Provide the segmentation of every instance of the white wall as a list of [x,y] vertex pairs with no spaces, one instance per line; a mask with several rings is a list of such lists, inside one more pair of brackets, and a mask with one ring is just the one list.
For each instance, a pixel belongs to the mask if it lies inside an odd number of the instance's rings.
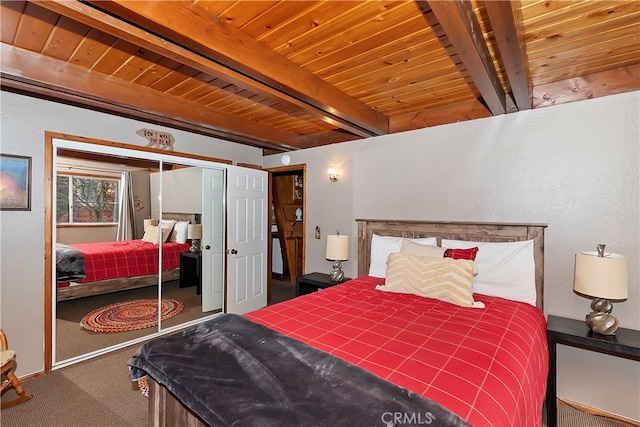
[[[407,218],[415,219],[529,222],[547,222],[545,255],[545,313],[581,319],[588,310],[588,301],[572,293],[573,256],[579,250],[592,250],[596,243],[606,243],[609,250],[629,256],[629,299],[615,305],[614,311],[624,327],[640,329],[639,229],[640,167],[639,138],[640,118],[640,91],[541,109],[289,153],[293,164],[307,163],[306,201],[306,271],[330,271],[332,265],[324,259],[326,235],[336,231],[351,235],[350,260],[342,264],[347,276],[356,276],[356,218]],[[147,143],[134,132],[143,127],[169,131],[176,136],[175,150],[257,164],[261,163],[261,150],[188,133],[1,91],[1,153],[33,156],[32,210],[28,212],[0,211],[0,323],[20,356],[19,376],[43,370],[44,238],[44,130],[140,145]],[[559,396],[640,421],[640,370],[639,363],[568,348],[560,354]],[[332,164],[340,171],[340,181],[331,183],[325,170]],[[264,167],[280,166],[279,155],[264,157]],[[321,240],[313,239],[316,224],[323,230]],[[607,377],[594,383],[592,372],[600,372]]]
[[18,375],[22,376],[44,370],[44,187],[44,132],[48,131],[143,146],[149,142],[135,133],[138,129],[149,128],[172,133],[175,138],[174,151],[190,153],[248,163],[261,164],[262,150],[217,139],[134,120],[127,119],[3,91],[0,94],[0,124],[1,128],[0,153],[32,156],[32,190],[31,211],[0,211],[0,325],[8,335],[12,347],[19,355]]
[[[196,167],[188,167],[175,170],[163,171],[162,190],[160,187],[160,172],[150,173],[150,194],[162,194],[162,208],[163,212],[171,213],[202,214],[202,168]],[[158,216],[159,208],[159,199],[156,197],[151,197],[151,211],[154,217]]]
[[[350,261],[343,263],[344,272],[352,277],[357,273],[356,218],[490,221],[548,223],[545,235],[545,313],[580,319],[589,311],[589,300],[575,295],[572,290],[574,254],[583,250],[595,250],[596,243],[606,243],[609,250],[629,256],[629,297],[626,302],[614,304],[614,312],[623,327],[640,329],[639,226],[640,170],[640,91],[585,101],[340,144],[289,153],[292,164],[307,163],[307,236],[312,236],[316,225],[322,228],[323,240],[307,239],[306,271],[330,271],[330,263],[324,259],[326,235],[338,229],[351,234]],[[640,363],[566,347],[560,350],[558,396],[640,421]],[[334,163],[342,174],[337,184],[328,180],[326,168]],[[280,155],[265,157],[264,167],[278,167]],[[601,372],[605,377],[595,383],[591,372]]]

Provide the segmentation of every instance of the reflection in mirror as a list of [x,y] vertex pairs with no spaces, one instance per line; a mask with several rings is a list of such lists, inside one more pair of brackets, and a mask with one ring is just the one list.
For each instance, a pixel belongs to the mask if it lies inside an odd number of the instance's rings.
[[56,285],[55,361],[59,362],[155,333],[158,327],[145,327],[142,312],[145,303],[132,303],[132,301],[150,300],[151,311],[158,295],[158,278],[159,246],[145,241],[144,219],[151,217],[150,173],[159,169],[158,161],[129,158],[58,148],[56,155],[55,191]]
[[[161,309],[168,312],[161,320],[161,329],[165,329],[201,318],[220,311],[222,304],[215,307],[206,307],[206,298],[210,291],[211,281],[207,279],[203,280],[203,256],[209,251],[200,249],[200,242],[204,236],[205,229],[209,229],[209,222],[203,224],[203,218],[209,218],[208,214],[203,215],[203,173],[209,169],[182,164],[162,162],[162,170],[151,174],[151,194],[161,194],[160,198],[151,200],[151,211],[157,213],[161,226],[167,234],[166,241],[162,246],[164,263],[176,262],[180,272],[178,278],[170,278],[168,270],[163,271],[161,287],[162,303]],[[222,271],[222,258],[215,267],[215,271]],[[217,171],[222,177],[223,171]],[[172,316],[177,310],[181,312]],[[173,313],[169,312],[173,308]]]
[[[54,366],[83,359],[90,353],[97,355],[103,351],[159,333],[163,329],[179,327],[222,311],[223,303],[225,202],[225,169],[209,163],[185,158],[183,164],[161,161],[171,155],[154,156],[157,160],[138,158],[137,153],[113,154],[123,152],[99,146],[79,149],[64,142],[54,148],[54,217],[52,223],[56,266],[53,272],[54,323]],[[190,251],[193,235],[189,237],[189,226],[201,225],[201,241],[205,249],[200,252]]]
[[158,246],[143,242],[143,219],[150,215],[150,203],[149,174],[160,167],[157,162],[58,148],[56,155],[55,193],[56,281],[56,314],[55,361],[59,362],[155,333],[157,328],[140,328],[139,309],[131,302],[150,298],[152,303],[158,299],[158,269],[147,268],[146,262],[137,261],[133,254],[147,252],[146,257],[158,259]]

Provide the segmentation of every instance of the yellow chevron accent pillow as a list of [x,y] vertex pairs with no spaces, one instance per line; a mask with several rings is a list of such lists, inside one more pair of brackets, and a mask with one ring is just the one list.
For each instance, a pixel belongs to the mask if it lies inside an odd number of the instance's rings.
[[[147,242],[155,244],[160,244],[160,235],[159,226],[148,226],[145,230],[144,234],[141,240]],[[168,238],[172,230],[172,229],[161,227],[162,231],[162,242],[164,243]]]
[[399,253],[391,253],[389,257],[384,285],[378,285],[376,289],[389,292],[408,293],[436,299],[465,307],[470,307],[474,305],[473,294],[473,278],[474,262],[470,260],[443,258],[431,258]]

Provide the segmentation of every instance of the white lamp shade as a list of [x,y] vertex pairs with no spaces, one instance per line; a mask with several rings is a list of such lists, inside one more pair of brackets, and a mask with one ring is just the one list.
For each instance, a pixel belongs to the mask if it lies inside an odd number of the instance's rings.
[[202,237],[202,225],[200,224],[190,224],[188,225],[187,234],[187,238],[190,239],[201,239]]
[[348,260],[349,238],[345,235],[328,235],[327,238],[326,259],[336,261],[344,261]]
[[578,252],[575,257],[574,284],[574,290],[583,295],[607,299],[620,300],[628,298],[628,266],[627,257],[617,254],[607,254],[603,257],[599,257],[597,252]]

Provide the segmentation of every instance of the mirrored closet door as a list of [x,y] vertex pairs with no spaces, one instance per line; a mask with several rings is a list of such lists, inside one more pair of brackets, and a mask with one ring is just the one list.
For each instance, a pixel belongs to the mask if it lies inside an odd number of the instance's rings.
[[[66,363],[149,337],[164,330],[195,322],[222,309],[222,297],[225,176],[224,169],[208,162],[185,159],[172,160],[170,156],[155,156],[128,150],[115,150],[99,146],[61,142],[54,149],[54,177],[55,185],[53,229],[55,271],[53,275],[54,313],[54,364]],[[211,249],[203,263],[201,245],[206,243]],[[206,200],[203,194],[203,183],[206,178]],[[217,183],[213,192],[210,187],[212,180]]]

